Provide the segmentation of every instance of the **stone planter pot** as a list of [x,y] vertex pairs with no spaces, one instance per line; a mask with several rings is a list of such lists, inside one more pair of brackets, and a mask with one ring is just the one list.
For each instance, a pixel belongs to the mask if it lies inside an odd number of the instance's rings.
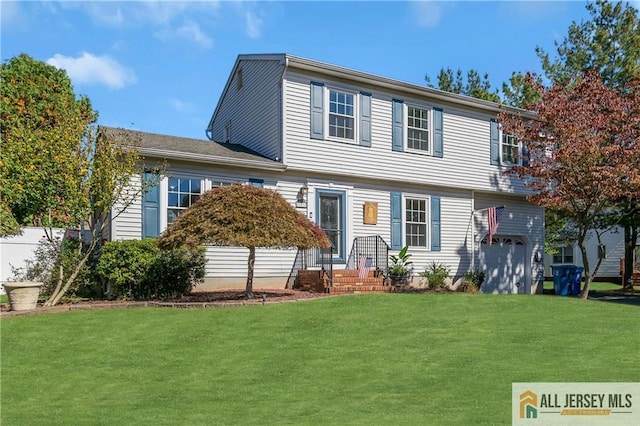
[[8,297],[11,309],[15,311],[31,310],[36,308],[39,294],[43,283],[41,282],[5,282],[3,285]]

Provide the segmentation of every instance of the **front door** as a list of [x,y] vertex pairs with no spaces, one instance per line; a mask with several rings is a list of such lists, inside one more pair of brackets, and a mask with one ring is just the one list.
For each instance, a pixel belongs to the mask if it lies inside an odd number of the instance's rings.
[[317,201],[318,212],[317,217],[318,225],[327,235],[333,246],[334,254],[334,260],[344,261],[345,257],[345,214],[346,210],[345,201],[345,193],[341,191],[318,190]]

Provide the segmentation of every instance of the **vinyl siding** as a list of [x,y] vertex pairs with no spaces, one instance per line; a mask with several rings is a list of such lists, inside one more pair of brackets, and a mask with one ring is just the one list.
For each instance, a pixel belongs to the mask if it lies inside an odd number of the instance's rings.
[[[112,215],[113,219],[111,225],[110,240],[118,240],[141,239],[142,231],[142,197],[138,197],[135,201],[123,210],[125,206],[119,202],[112,211]],[[130,189],[137,192],[141,186],[142,176],[136,175],[131,177],[130,182]],[[121,211],[123,212],[116,217],[116,214]]]
[[257,60],[255,61],[240,61],[239,66],[242,70],[243,86],[237,89],[237,73],[234,75],[228,90],[221,99],[217,114],[212,124],[212,137],[214,141],[225,142],[225,127],[230,123],[231,131],[231,143],[239,143],[269,158],[281,157],[280,129],[281,93],[280,80],[283,65],[277,60]]
[[[605,232],[601,237],[602,242],[606,247],[606,256],[603,260],[595,278],[606,279],[620,279],[620,259],[624,258],[624,229],[619,226],[610,231]],[[597,238],[592,230],[585,242],[590,268],[593,271],[598,261],[598,247]],[[579,247],[576,245],[573,249],[573,255],[574,265],[583,266],[582,256]],[[553,255],[547,255],[545,258],[545,275],[552,278],[551,264],[553,264]],[[640,245],[640,238],[637,243]]]
[[[427,99],[417,99],[377,90],[347,85],[339,82],[287,72],[284,84],[285,108],[284,130],[285,140],[285,160],[289,169],[341,173],[356,177],[423,183],[442,186],[485,191],[498,191],[510,193],[523,193],[522,181],[507,177],[503,174],[504,168],[490,165],[489,156],[490,115],[431,102]],[[324,82],[327,86],[343,88],[357,93],[362,89],[372,93],[371,147],[365,147],[352,143],[327,140],[314,140],[310,138],[310,84],[311,80]],[[406,103],[443,108],[443,132],[444,158],[409,152],[394,152],[391,147],[392,133],[392,102],[393,98],[402,98]]]

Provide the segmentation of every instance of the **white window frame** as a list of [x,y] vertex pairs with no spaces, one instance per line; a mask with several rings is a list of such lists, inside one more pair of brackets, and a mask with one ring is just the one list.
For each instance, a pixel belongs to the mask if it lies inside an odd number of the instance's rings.
[[[403,131],[404,133],[404,149],[408,152],[423,154],[428,155],[432,155],[433,151],[433,107],[429,106],[410,103],[405,103],[403,107],[404,121]],[[425,150],[409,147],[409,108],[414,108],[424,110],[427,114],[427,149]]]
[[[197,194],[198,199],[203,193],[204,195],[206,182],[201,178],[194,176],[181,175],[177,176],[172,176],[167,178],[167,184],[166,197],[164,205],[164,214],[166,226],[170,226],[169,215],[169,210],[178,211],[175,217],[176,218],[194,202],[191,197]],[[200,193],[190,192],[180,192],[180,180],[198,181],[200,184]],[[172,191],[171,192],[170,183],[171,179],[178,179],[178,186],[177,190],[178,197],[178,206],[170,206],[170,193],[177,191]],[[185,207],[179,206],[180,202],[180,194],[190,195],[189,206]]]
[[[522,165],[522,157],[521,159],[522,151],[522,142],[518,140],[515,136],[505,133],[500,129],[499,135],[500,149],[500,164],[508,166]],[[506,160],[504,156],[504,151],[506,146],[514,147],[516,151],[514,161]],[[516,145],[510,144],[505,143],[505,139],[510,139],[510,138],[514,139],[517,143]]]
[[[431,246],[430,240],[431,236],[430,234],[431,214],[431,204],[430,197],[428,196],[417,194],[412,194],[403,194],[402,201],[402,231],[403,245],[407,245],[412,249],[423,249],[428,250]],[[425,227],[425,240],[424,245],[412,245],[410,244],[407,232],[407,225],[410,223],[422,223],[420,222],[407,222],[407,200],[424,201],[425,209],[425,219],[424,223]]]
[[[359,144],[359,95],[356,91],[334,86],[325,86],[324,117],[324,123],[326,131],[325,134],[325,139],[333,141],[343,142],[355,144]],[[332,113],[330,110],[331,101],[330,99],[332,91],[346,94],[353,97],[353,139],[330,135],[331,128],[330,123],[330,116],[332,115],[347,116],[342,114]]]
[[[575,259],[574,246],[564,246],[559,248],[559,253],[552,255],[552,264],[573,264]],[[557,256],[561,257],[561,262],[555,262]],[[569,262],[567,261],[567,257],[570,255],[571,258]]]

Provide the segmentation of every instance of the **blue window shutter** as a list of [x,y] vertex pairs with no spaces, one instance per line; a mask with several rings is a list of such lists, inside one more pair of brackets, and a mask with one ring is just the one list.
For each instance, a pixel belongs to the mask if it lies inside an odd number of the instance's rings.
[[371,94],[365,93],[360,93],[360,145],[362,146],[371,147]]
[[404,143],[404,138],[403,134],[404,126],[404,112],[403,101],[397,100],[393,100],[392,113],[392,151],[403,151]]
[[431,251],[441,251],[441,205],[439,196],[432,196],[431,199]]
[[526,143],[522,143],[522,165],[526,167],[529,166],[530,153],[526,145]]
[[402,248],[402,196],[401,192],[391,192],[391,249],[398,250]]
[[434,157],[443,158],[443,110],[439,108],[433,108],[433,114],[434,142],[433,147]]
[[249,184],[255,187],[262,188],[264,187],[264,180],[262,179],[258,179],[250,178],[249,180]]
[[[155,185],[148,188],[147,192],[144,193],[142,199],[142,238],[151,238],[159,236],[160,210],[159,200],[160,196],[160,190],[159,185]],[[154,177],[153,173],[145,172],[142,179],[146,182]]]
[[311,84],[311,139],[324,139],[324,84],[313,82]]
[[495,165],[500,165],[500,148],[499,131],[498,122],[494,120],[491,120],[490,125],[490,164]]

